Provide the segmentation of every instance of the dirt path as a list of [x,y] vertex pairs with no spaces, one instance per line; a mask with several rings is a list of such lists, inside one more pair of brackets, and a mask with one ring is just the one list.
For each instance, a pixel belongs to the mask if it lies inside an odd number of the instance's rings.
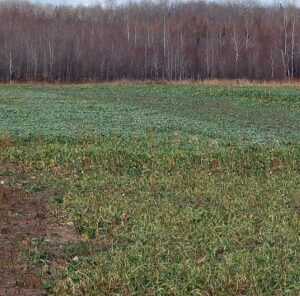
[[64,259],[60,251],[62,246],[67,243],[77,240],[76,232],[69,227],[59,226],[47,216],[47,205],[50,198],[52,198],[51,193],[43,192],[34,194],[30,194],[20,191],[10,191],[0,184],[0,296],[23,295],[21,296],[48,295],[43,282],[49,280],[51,273],[56,268],[64,264]]

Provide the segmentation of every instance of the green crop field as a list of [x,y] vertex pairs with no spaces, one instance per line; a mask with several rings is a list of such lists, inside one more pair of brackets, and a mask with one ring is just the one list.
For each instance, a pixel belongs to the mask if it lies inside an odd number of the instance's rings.
[[49,202],[51,213],[63,224],[74,225],[79,235],[78,241],[61,248],[67,263],[51,273],[51,278],[46,284],[50,294],[61,295],[300,295],[300,87],[239,86],[233,87],[188,84],[115,84],[52,86],[30,85],[0,85],[0,176],[9,176],[7,186],[33,192],[51,190],[56,197]]

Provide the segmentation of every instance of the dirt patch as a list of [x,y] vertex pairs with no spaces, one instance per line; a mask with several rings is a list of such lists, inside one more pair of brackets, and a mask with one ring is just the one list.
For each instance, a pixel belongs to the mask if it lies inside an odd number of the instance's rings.
[[64,264],[64,259],[61,253],[61,247],[68,243],[76,241],[78,238],[74,230],[70,227],[57,225],[54,220],[48,216],[48,201],[54,196],[49,192],[44,192],[33,194],[29,194],[22,191],[13,191],[6,188],[0,184],[0,296],[5,296],[20,295],[24,296],[31,295],[47,295],[47,291],[44,284],[48,282],[54,269]]

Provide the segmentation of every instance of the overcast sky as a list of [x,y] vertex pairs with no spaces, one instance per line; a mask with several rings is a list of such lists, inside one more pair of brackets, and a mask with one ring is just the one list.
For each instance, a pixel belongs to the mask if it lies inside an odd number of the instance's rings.
[[[51,4],[58,5],[62,4],[67,5],[89,5],[97,3],[101,3],[101,0],[31,0],[31,2],[35,2],[47,4]],[[275,1],[273,0],[262,0],[259,2],[268,3],[272,3]],[[118,3],[122,3],[126,2],[126,0],[117,0]],[[213,1],[220,2],[225,1],[223,0],[215,0]],[[276,3],[279,0],[275,0]],[[283,3],[286,0],[282,0]]]
[[31,2],[38,3],[49,4],[58,5],[62,4],[67,5],[89,5],[96,1],[88,0],[31,0]]

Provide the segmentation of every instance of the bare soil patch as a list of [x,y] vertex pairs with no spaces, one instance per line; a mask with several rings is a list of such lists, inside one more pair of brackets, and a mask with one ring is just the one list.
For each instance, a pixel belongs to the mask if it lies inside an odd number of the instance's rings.
[[51,275],[56,268],[64,264],[64,259],[60,248],[65,244],[76,241],[78,237],[72,227],[56,225],[54,218],[49,217],[48,212],[48,202],[53,196],[51,192],[42,192],[31,194],[21,191],[14,191],[6,188],[0,184],[0,296],[5,296],[20,295],[24,296],[31,295],[48,295],[44,284],[50,279]]

